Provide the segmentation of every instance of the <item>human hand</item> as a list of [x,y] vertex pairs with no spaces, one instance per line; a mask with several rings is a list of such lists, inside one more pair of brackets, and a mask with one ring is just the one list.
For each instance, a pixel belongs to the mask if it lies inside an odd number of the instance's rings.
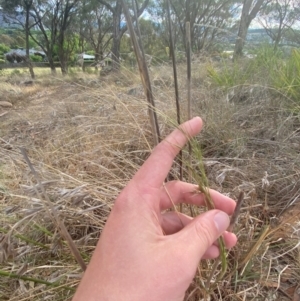
[[200,130],[202,126],[201,118],[197,117],[181,125],[179,129],[174,130],[166,139],[156,146],[151,155],[118,197],[102,233],[92,259],[75,295],[73,301],[85,300],[120,301],[182,301],[186,291],[195,275],[200,259],[216,258],[219,254],[219,249],[216,240],[223,234],[226,247],[231,249],[236,243],[237,239],[235,235],[226,231],[229,225],[229,215],[233,213],[235,206],[235,202],[229,198],[213,190],[210,191],[216,209],[208,211],[194,218],[175,212],[165,212],[166,209],[172,208],[173,204],[184,203],[200,206],[205,204],[203,194],[195,193],[198,186],[178,181],[163,183],[178,152],[186,143],[189,137],[195,136]]

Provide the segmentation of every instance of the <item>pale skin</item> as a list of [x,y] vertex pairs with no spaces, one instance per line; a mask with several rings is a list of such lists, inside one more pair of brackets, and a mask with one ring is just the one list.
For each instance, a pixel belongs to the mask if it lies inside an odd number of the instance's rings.
[[196,135],[202,129],[202,120],[197,117],[185,123],[175,130],[153,150],[152,154],[135,175],[118,197],[102,233],[92,258],[72,301],[142,301],[182,301],[187,290],[195,275],[200,260],[215,258],[219,256],[219,249],[216,241],[222,234],[227,248],[233,247],[237,241],[235,234],[226,231],[230,223],[229,216],[234,212],[235,202],[231,199],[213,190],[210,191],[216,209],[208,211],[194,218],[173,211],[165,212],[175,204],[185,203],[203,207],[205,203],[202,193],[196,193],[197,189],[195,185],[178,181],[163,183],[178,152],[187,142],[188,138]]

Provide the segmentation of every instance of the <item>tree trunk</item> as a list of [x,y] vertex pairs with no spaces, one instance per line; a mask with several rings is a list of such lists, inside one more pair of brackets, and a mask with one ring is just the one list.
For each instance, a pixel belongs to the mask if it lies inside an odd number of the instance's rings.
[[61,59],[60,57],[60,62],[62,75],[67,75],[68,73],[68,66],[66,61],[64,57],[62,57]]
[[274,47],[274,51],[277,51],[281,38],[281,36],[282,35],[278,34],[275,40]]
[[113,14],[113,38],[111,51],[112,61],[112,66],[113,70],[119,70],[120,68],[120,53],[121,33],[120,29],[121,23],[121,15],[122,9],[121,2],[118,0],[114,11]]
[[60,63],[62,75],[67,75],[68,73],[68,62],[67,57],[64,52],[63,46],[59,45],[59,51],[58,51]]
[[103,58],[102,43],[98,43],[98,44],[95,50],[95,71],[98,71],[99,68],[98,67],[100,62],[102,62]]
[[238,34],[235,45],[234,55],[234,59],[243,55],[243,50],[246,40],[248,29],[252,21],[256,16],[265,1],[267,2],[269,0],[257,0],[253,5],[254,0],[244,0],[243,5],[241,17],[240,21]]
[[[127,24],[121,27],[121,25],[122,5],[121,0],[117,0],[114,8],[112,5],[107,2],[102,0],[98,0],[100,3],[107,7],[108,10],[110,10],[113,16],[113,24],[112,43],[111,52],[112,64],[113,70],[119,70],[120,68],[120,47],[122,35],[126,32],[127,28]],[[138,11],[137,16],[138,17],[141,15],[149,3],[149,0],[145,0],[141,6]]]
[[247,25],[247,16],[244,16],[242,15],[239,27],[238,35],[236,40],[234,54],[235,57],[241,57],[243,54],[243,50],[245,43],[249,25]]
[[34,73],[32,64],[30,59],[29,48],[29,12],[32,2],[30,3],[26,3],[26,8],[25,33],[26,51],[26,62],[28,66],[31,77],[33,79],[35,78],[35,74]]
[[61,70],[63,76],[68,74],[68,65],[66,51],[64,48],[65,38],[65,34],[63,30],[62,29],[58,38],[58,54],[60,62]]
[[113,70],[119,70],[120,68],[120,46],[121,40],[119,36],[117,36],[113,38],[113,44],[111,52],[112,58],[112,66]]
[[54,75],[56,75],[56,69],[54,61],[52,55],[49,55],[48,58],[49,65],[51,70],[51,74]]

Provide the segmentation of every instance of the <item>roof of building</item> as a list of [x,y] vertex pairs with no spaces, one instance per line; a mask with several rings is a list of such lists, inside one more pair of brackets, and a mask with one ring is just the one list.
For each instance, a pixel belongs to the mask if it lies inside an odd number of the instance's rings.
[[[26,50],[22,48],[18,49],[12,49],[8,52],[3,55],[7,56],[5,55],[10,55],[15,53],[20,56],[26,56]],[[46,56],[45,52],[33,49],[30,49],[29,52],[30,55],[39,55],[44,57]]]
[[83,58],[85,60],[91,60],[95,59],[95,56],[94,55],[90,55],[83,53],[77,55],[78,57],[79,58]]

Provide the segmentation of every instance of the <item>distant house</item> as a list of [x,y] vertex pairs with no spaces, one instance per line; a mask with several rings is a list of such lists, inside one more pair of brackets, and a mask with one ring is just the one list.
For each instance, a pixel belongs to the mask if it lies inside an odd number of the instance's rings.
[[93,62],[95,60],[95,56],[94,55],[90,55],[83,53],[80,54],[79,55],[78,53],[76,62],[79,66],[83,67],[85,62]]
[[[26,50],[22,48],[18,49],[13,49],[9,51],[10,52],[4,54],[4,57],[8,62],[13,63],[20,63],[25,61],[26,59]],[[43,51],[39,51],[34,49],[30,49],[29,52],[30,55],[34,55],[41,56],[43,59],[44,60],[46,59],[46,55]]]
[[81,54],[79,54],[77,55],[78,59],[83,59],[85,61],[91,61],[95,60],[95,56],[94,55],[90,55],[83,53]]

